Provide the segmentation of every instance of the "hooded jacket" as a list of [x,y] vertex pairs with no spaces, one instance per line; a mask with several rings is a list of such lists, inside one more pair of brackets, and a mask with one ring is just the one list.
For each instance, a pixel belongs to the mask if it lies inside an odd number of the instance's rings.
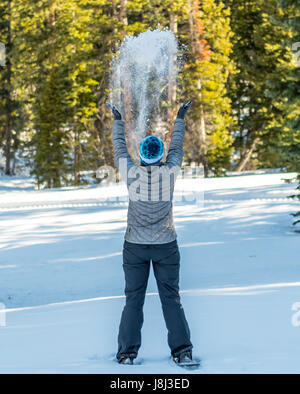
[[148,166],[136,165],[132,160],[128,152],[124,132],[124,121],[120,120],[115,120],[113,124],[113,133],[114,161],[124,181],[126,182],[129,193],[129,202],[127,220],[127,227],[125,235],[125,241],[140,244],[162,244],[174,241],[177,237],[173,220],[173,204],[172,204],[175,181],[181,167],[183,156],[183,145],[185,130],[185,120],[177,118],[174,123],[173,131],[168,153],[165,161],[155,165]]

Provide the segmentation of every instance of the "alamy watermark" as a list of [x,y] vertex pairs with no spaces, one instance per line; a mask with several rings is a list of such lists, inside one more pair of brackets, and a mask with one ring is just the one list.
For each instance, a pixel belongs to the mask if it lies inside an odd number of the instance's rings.
[[296,67],[300,67],[300,42],[297,42],[292,45],[293,57],[293,63]]
[[300,327],[300,302],[295,302],[292,306],[292,311],[296,312],[292,315],[292,317],[291,322],[294,327]]
[[0,304],[0,327],[6,327],[6,308],[5,304],[1,303]]
[[0,66],[3,66],[4,67],[6,63],[6,51],[5,44],[1,42],[0,43]]
[[[183,172],[179,166],[169,166],[165,165],[159,166],[144,166],[132,165],[132,162],[127,160],[127,158],[121,158],[119,161],[119,170],[120,180],[124,182],[127,186],[129,198],[132,201],[156,202],[161,201],[183,201],[190,204],[203,204],[204,200],[204,193],[199,183],[192,183],[189,190],[185,184],[184,188],[177,188],[174,194],[175,181],[179,174],[181,179],[189,179],[201,176],[202,167],[185,167]],[[96,175],[97,179],[105,180],[105,183],[111,185],[119,183],[116,169],[110,166],[102,166],[97,170]],[[110,196],[108,201],[120,201],[121,196]]]

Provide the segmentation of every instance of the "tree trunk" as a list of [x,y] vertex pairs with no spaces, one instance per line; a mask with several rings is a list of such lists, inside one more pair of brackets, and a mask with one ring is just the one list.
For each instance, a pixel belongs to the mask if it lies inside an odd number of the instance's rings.
[[[112,3],[113,17],[116,23],[117,23],[118,19],[117,8],[117,2],[116,0],[112,0]],[[114,36],[113,45],[115,50],[119,49],[118,48],[118,43],[116,38],[118,31],[118,30],[115,23],[113,30],[114,34]]]
[[[175,106],[177,95],[177,84],[176,77],[170,76],[168,84],[168,105],[167,118],[163,122],[164,127],[163,127],[165,135],[160,136],[164,139],[167,146],[169,147],[172,133],[168,132],[169,128],[170,128],[174,121],[175,113],[176,109]],[[170,29],[175,35],[178,33],[178,16],[171,10],[169,19]],[[170,70],[171,75],[174,70]],[[177,59],[175,58],[175,63]]]
[[[176,102],[176,87],[177,89],[176,77],[171,77],[169,82],[168,93],[168,99],[170,106],[170,110],[168,115],[169,121],[173,116],[173,106]],[[176,35],[178,31],[178,18],[176,14],[171,12],[170,17],[170,28],[172,32]],[[173,69],[169,71],[173,72]]]
[[5,154],[6,161],[5,170],[5,175],[12,175],[11,170],[11,139],[12,135],[11,130],[12,126],[11,121],[12,116],[11,115],[12,111],[11,88],[11,82],[12,74],[11,61],[10,57],[12,48],[11,29],[11,0],[8,0],[8,10],[7,33],[7,42],[6,47],[7,51],[6,70],[6,78],[5,101],[5,141],[6,139]]
[[79,143],[80,145],[79,131],[75,129],[74,133],[75,135],[74,157],[74,185],[77,186],[79,185],[80,181],[80,176],[79,172],[80,168],[79,169],[80,157],[80,148]]
[[123,35],[127,34],[126,33],[125,25],[126,26],[128,26],[127,9],[127,0],[121,0],[120,9],[120,21],[123,25],[124,29],[123,30]]
[[203,108],[201,104],[200,109],[201,118],[200,121],[200,161],[202,164],[204,168],[204,176],[208,178],[208,175],[209,167],[207,159],[207,145],[206,138],[207,140],[206,133],[206,126]]
[[193,7],[193,0],[188,0],[188,16],[189,30],[192,46],[192,53],[195,54],[194,47],[195,35],[194,28],[194,24]]
[[[6,99],[5,112],[5,134],[6,138],[5,155],[6,161],[5,170],[5,174],[7,175],[11,175],[11,105],[10,94],[8,91]],[[9,79],[8,78],[7,81],[9,85],[10,83]]]
[[[199,157],[200,161],[204,168],[204,176],[207,177],[209,169],[208,165],[207,156],[207,137],[205,115],[202,103],[202,84],[199,78],[197,82],[197,87],[199,106],[199,125],[200,129],[198,138],[198,131],[196,135],[200,144],[200,152]],[[198,3],[193,0],[188,0],[188,13],[189,33],[191,41],[191,47],[193,56],[195,59],[199,59],[199,56],[202,56],[201,50],[199,53],[199,46],[201,49],[201,44],[199,40],[200,37],[197,37],[198,33],[197,33],[199,26],[197,26],[196,14],[198,5]],[[195,126],[196,130],[198,130],[198,123]]]
[[255,138],[252,143],[250,149],[245,153],[243,155],[236,167],[235,171],[239,172],[243,171],[250,159],[256,147],[258,140],[258,138]]

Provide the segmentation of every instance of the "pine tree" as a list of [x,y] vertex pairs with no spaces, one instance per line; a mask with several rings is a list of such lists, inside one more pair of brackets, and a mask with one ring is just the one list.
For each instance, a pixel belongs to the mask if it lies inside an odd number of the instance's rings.
[[[299,42],[297,26],[291,30],[296,21],[298,2],[294,0],[280,2],[282,9],[278,7],[275,0],[226,0],[144,0],[44,0],[25,2],[14,0],[4,0],[1,5],[0,41],[6,41],[8,30],[7,17],[10,3],[11,48],[8,52],[10,64],[10,89],[7,83],[7,68],[1,68],[0,146],[11,153],[5,156],[12,158],[17,150],[29,149],[34,158],[34,172],[40,185],[57,186],[64,184],[79,184],[84,181],[80,174],[85,170],[96,170],[99,165],[113,163],[111,132],[112,117],[105,105],[109,91],[109,81],[112,57],[126,34],[136,35],[148,29],[169,27],[177,37],[182,49],[185,65],[177,81],[170,81],[161,110],[166,131],[170,131],[179,103],[188,99],[194,101],[187,122],[185,149],[187,162],[200,162],[204,165],[206,176],[211,169],[217,176],[223,174],[230,165],[233,150],[231,133],[235,134],[235,147],[239,157],[237,169],[258,166],[283,166],[294,170],[298,164],[299,139],[297,122],[299,118],[299,68],[292,65],[292,44],[284,44],[289,37]],[[8,160],[11,173],[16,160]],[[284,28],[285,20],[291,24]],[[167,141],[171,133],[166,133]]]
[[231,76],[229,85],[233,111],[235,116],[237,125],[235,133],[235,148],[239,157],[235,169],[239,171],[256,166],[263,166],[268,165],[279,166],[278,156],[271,151],[272,142],[279,138],[284,128],[285,119],[290,115],[284,105],[284,99],[281,89],[274,96],[271,91],[272,84],[280,84],[286,71],[290,67],[291,61],[289,50],[282,45],[287,36],[286,32],[276,21],[282,14],[282,10],[278,8],[276,0],[246,0],[242,2],[233,0],[230,3],[232,10],[231,24],[234,32],[232,60],[236,63],[237,72]]
[[[36,133],[33,139],[35,151],[35,166],[34,171],[39,185],[59,186],[63,183],[80,183],[79,174],[85,159],[81,157],[82,143],[86,145],[90,138],[93,117],[97,110],[95,90],[98,83],[94,76],[97,75],[96,65],[97,55],[94,45],[95,40],[91,30],[95,2],[74,0],[64,1],[55,0],[36,3],[29,5],[23,3],[20,7],[24,40],[23,61],[26,71],[28,85],[33,87],[31,94],[34,122]],[[31,48],[30,57],[25,54],[29,44]]]
[[[295,194],[289,197],[294,198],[295,198],[299,200],[300,202],[300,174],[298,174],[297,179],[299,183],[297,188],[296,190],[296,194]],[[297,212],[291,215],[295,217],[294,225],[300,224],[300,211]]]
[[232,47],[231,42],[230,11],[222,1],[206,0],[201,1],[189,0],[188,5],[188,29],[187,44],[190,49],[183,75],[183,84],[186,88],[185,93],[193,102],[188,122],[189,132],[191,136],[187,141],[186,147],[189,153],[188,160],[203,163],[206,177],[210,168],[217,175],[221,175],[230,164],[232,149],[232,139],[230,133],[230,129],[232,122],[230,101],[226,89],[229,73],[234,70],[230,55]]
[[[288,109],[290,110],[290,114],[287,120],[287,131],[283,137],[282,140],[284,147],[284,156],[287,168],[291,170],[295,170],[299,172],[298,178],[299,184],[297,191],[300,191],[300,57],[299,53],[300,43],[300,0],[278,0],[279,5],[287,11],[284,21],[284,26],[289,33],[290,31],[290,39],[285,44],[289,44],[294,52],[293,67],[289,70],[288,77],[285,79],[280,87],[285,95]],[[300,224],[300,211],[295,214],[296,220],[294,224]],[[300,201],[300,194],[296,195]]]
[[44,86],[39,96],[39,104],[37,122],[39,129],[35,137],[36,154],[34,158],[36,163],[34,173],[36,176],[39,185],[47,185],[47,187],[60,187],[63,183],[67,181],[66,175],[71,171],[67,164],[69,150],[68,137],[65,126],[66,115],[72,115],[65,112],[69,109],[66,104],[66,92],[70,87],[65,80],[64,70],[60,67],[52,67]]
[[34,91],[34,107],[36,135],[34,139],[35,149],[34,161],[35,165],[33,173],[37,178],[38,185],[50,187],[60,187],[70,171],[70,166],[66,166],[66,159],[70,156],[71,146],[67,142],[70,138],[67,128],[71,117],[71,110],[68,100],[68,92],[71,88],[71,81],[68,74],[68,59],[67,55],[70,50],[67,46],[69,44],[68,33],[72,12],[70,8],[66,10],[65,6],[60,1],[54,0],[48,2],[44,1],[33,10],[36,26],[28,33],[33,35],[36,46],[37,55],[35,66],[38,72],[31,82],[37,87]]
[[11,175],[11,160],[12,126],[12,115],[14,107],[14,101],[12,97],[13,87],[13,77],[11,53],[13,44],[12,31],[12,0],[5,0],[0,5],[0,42],[5,45],[6,62],[5,66],[1,66],[0,86],[1,92],[1,124],[2,125],[0,132],[0,142],[4,145],[5,163],[5,174]]
[[300,2],[295,0],[283,0],[278,2],[283,8],[285,12],[281,19],[282,25],[290,36],[285,41],[283,45],[289,49],[293,55],[293,58],[289,68],[285,70],[285,75],[280,84],[273,86],[274,94],[281,92],[285,99],[285,105],[288,115],[285,119],[285,128],[280,139],[280,154],[288,170],[300,172],[300,57],[299,53],[300,45]]
[[[95,90],[95,94],[97,111],[94,117],[93,124],[89,138],[89,144],[85,148],[85,153],[88,148],[89,152],[87,156],[86,164],[95,170],[102,165],[107,165],[114,166],[112,140],[111,130],[112,126],[112,120],[111,111],[107,110],[106,102],[109,94],[109,86],[112,58],[117,50],[125,34],[133,34],[139,32],[139,29],[144,29],[143,25],[140,21],[140,16],[136,22],[132,15],[136,13],[139,15],[139,10],[142,6],[141,2],[127,0],[129,2],[116,0],[110,1],[105,1],[95,0],[93,17],[90,22],[90,28],[91,34],[94,38],[94,44],[95,54],[94,58],[95,66],[95,79],[99,82]],[[134,20],[128,20],[131,16]],[[129,7],[131,11],[128,13]]]

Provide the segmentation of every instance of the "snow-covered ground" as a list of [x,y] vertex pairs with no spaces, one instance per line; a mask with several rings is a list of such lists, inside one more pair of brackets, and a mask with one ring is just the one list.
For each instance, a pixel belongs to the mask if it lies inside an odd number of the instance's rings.
[[[0,301],[7,309],[0,313],[0,373],[185,373],[170,361],[165,328],[154,278],[151,272],[145,306],[145,321],[143,329],[143,342],[139,357],[142,365],[120,366],[114,360],[119,319],[124,303],[123,291],[124,287],[121,254],[127,211],[125,186],[67,188],[56,190],[34,190],[32,179],[1,177],[0,182]],[[190,325],[195,354],[203,359],[203,368],[195,373],[261,373],[300,373],[300,328],[292,307],[300,302],[300,273],[299,234],[295,231],[289,213],[299,210],[299,203],[286,198],[295,190],[295,184],[284,184],[283,178],[293,178],[294,174],[271,174],[235,176],[225,178],[178,180],[174,213],[181,254],[181,279],[182,301]],[[198,202],[183,201],[180,197],[184,192],[187,201],[196,190]]]

